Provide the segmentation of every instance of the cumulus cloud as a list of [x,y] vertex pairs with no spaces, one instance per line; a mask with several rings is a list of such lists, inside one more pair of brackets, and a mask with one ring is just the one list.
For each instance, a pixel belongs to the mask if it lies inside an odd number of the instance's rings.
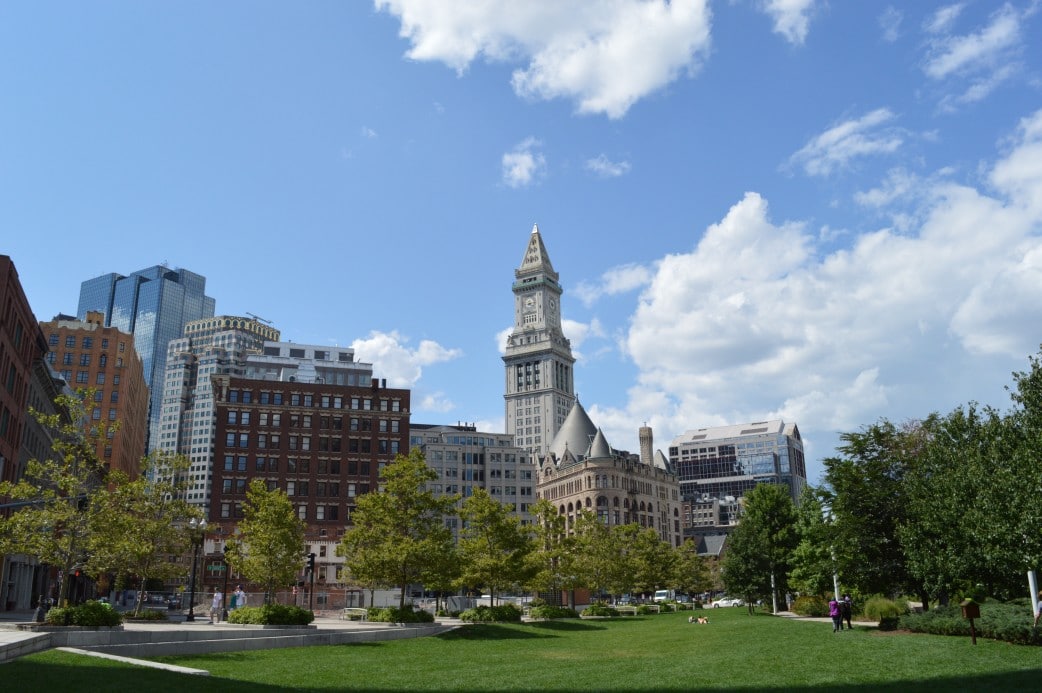
[[784,417],[826,437],[886,417],[920,416],[963,400],[962,389],[977,379],[1000,379],[1038,349],[1038,325],[1042,323],[1042,110],[1023,119],[986,175],[986,190],[953,182],[945,171],[920,178],[898,169],[862,204],[895,205],[904,198],[917,201],[914,223],[904,234],[882,229],[863,233],[841,249],[831,250],[802,223],[773,221],[766,199],[748,192],[719,222],[708,227],[691,251],[665,256],[656,265],[631,319],[623,345],[641,374],[624,409],[599,409],[597,421],[615,445],[626,446],[635,435],[633,421],[654,420],[663,430],[677,432],[696,426]]
[[600,154],[599,156],[586,161],[585,168],[603,178],[610,178],[619,177],[629,172],[630,165],[627,161],[615,162],[611,161],[606,155]]
[[386,378],[391,387],[411,388],[421,379],[423,367],[459,358],[463,352],[458,349],[446,348],[431,340],[422,340],[415,349],[410,347],[407,338],[395,331],[388,333],[373,331],[366,338],[355,340],[351,346],[355,351],[356,357],[359,361],[373,363],[374,378]]
[[501,162],[502,166],[502,180],[508,187],[515,188],[527,187],[546,173],[546,162],[545,157],[539,149],[542,143],[537,138],[529,137],[514,147],[512,151],[503,154]]
[[924,22],[923,28],[926,33],[931,34],[939,34],[948,32],[964,8],[964,3],[957,3],[939,8]]
[[455,408],[454,402],[446,398],[444,393],[439,391],[425,394],[420,397],[418,402],[414,401],[412,405],[414,410],[420,412],[441,413],[445,413]]
[[888,108],[879,108],[857,119],[840,122],[813,138],[790,158],[790,164],[801,165],[808,175],[826,176],[852,165],[853,160],[860,157],[894,153],[904,143],[900,129],[886,125],[894,119],[894,114]]
[[517,95],[535,99],[565,98],[575,101],[578,112],[622,117],[635,102],[657,91],[686,74],[696,73],[710,46],[710,11],[705,0],[589,0],[579,3],[550,0],[489,0],[479,3],[435,3],[428,0],[375,0],[375,7],[400,19],[400,35],[411,43],[407,55],[410,59],[442,62],[463,74],[472,62],[479,59],[518,65],[510,80]]
[[601,297],[606,295],[610,296],[629,292],[640,288],[648,283],[653,269],[637,264],[628,264],[608,269],[595,283],[585,282],[580,283],[574,290],[576,294],[585,305],[590,306]]
[[789,42],[796,45],[800,45],[804,43],[809,30],[810,16],[814,8],[815,0],[764,0],[761,7],[774,21],[773,31],[780,34]]

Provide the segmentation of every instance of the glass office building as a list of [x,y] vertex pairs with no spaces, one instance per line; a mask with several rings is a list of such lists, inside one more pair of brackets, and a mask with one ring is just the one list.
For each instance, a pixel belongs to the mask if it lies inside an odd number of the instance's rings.
[[150,397],[148,450],[154,449],[161,410],[167,346],[170,340],[181,337],[185,325],[191,321],[215,316],[215,300],[205,295],[205,277],[186,270],[157,265],[126,275],[111,273],[82,282],[77,313],[79,319],[85,319],[88,311],[98,311],[105,315],[105,324],[133,335],[135,348],[142,362]]

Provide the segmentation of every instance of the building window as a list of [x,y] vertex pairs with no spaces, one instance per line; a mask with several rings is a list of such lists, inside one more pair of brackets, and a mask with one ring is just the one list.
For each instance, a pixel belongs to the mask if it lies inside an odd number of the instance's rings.
[[65,340],[65,347],[69,349],[75,348],[76,340],[75,336],[67,336]]

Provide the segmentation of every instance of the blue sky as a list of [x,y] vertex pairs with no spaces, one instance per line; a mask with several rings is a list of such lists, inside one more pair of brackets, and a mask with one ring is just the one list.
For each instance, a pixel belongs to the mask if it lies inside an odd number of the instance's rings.
[[637,427],[650,423],[659,449],[688,428],[777,418],[797,422],[804,434],[812,482],[844,432],[886,417],[899,421],[975,401],[1007,408],[1010,372],[1025,368],[1042,341],[1042,24],[1038,2],[887,3],[805,0],[513,2],[455,3],[413,0],[366,2],[33,2],[0,3],[0,252],[12,255],[37,318],[74,312],[82,279],[166,262],[205,275],[219,314],[254,313],[272,321],[289,341],[354,346],[380,377],[413,390],[413,421],[474,424],[503,431],[503,341],[513,316],[512,278],[536,222],[564,286],[563,315],[578,360],[575,386],[584,405],[615,447],[637,450]]

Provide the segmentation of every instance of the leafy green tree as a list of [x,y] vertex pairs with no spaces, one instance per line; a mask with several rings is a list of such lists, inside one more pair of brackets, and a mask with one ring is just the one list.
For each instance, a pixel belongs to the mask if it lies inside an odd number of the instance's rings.
[[796,530],[796,511],[787,487],[781,485],[760,483],[745,496],[744,510],[738,526],[732,533],[724,564],[724,580],[731,592],[737,588],[750,603],[756,598],[769,595],[773,597],[786,591],[788,574],[794,550],[798,541]]
[[[120,576],[136,576],[144,586],[149,580],[164,580],[184,575],[186,570],[183,564],[169,560],[171,556],[185,554],[191,541],[184,528],[192,518],[201,519],[201,513],[184,500],[184,474],[191,465],[186,457],[156,452],[145,459],[141,473],[132,480],[122,471],[111,472],[106,487],[98,489],[92,500],[92,530],[89,534],[87,572],[94,575],[110,573]],[[134,613],[140,612],[144,590],[138,590],[139,597]]]
[[477,488],[472,495],[463,501],[460,516],[464,522],[458,542],[461,570],[460,582],[465,585],[477,587],[488,587],[492,605],[497,595],[510,586],[521,584],[526,581],[530,565],[528,558],[534,547],[531,535],[522,525],[510,507],[493,499],[485,489]]
[[660,588],[674,588],[675,566],[675,555],[671,546],[662,541],[657,531],[652,527],[643,528],[636,523],[612,527],[615,545],[620,553],[618,557],[620,572],[618,576],[619,581],[612,590],[615,595],[631,591],[644,594],[651,593]]
[[97,456],[97,445],[116,424],[100,423],[85,430],[82,421],[90,421],[85,401],[93,401],[93,390],[83,390],[73,395],[62,395],[55,399],[58,413],[48,415],[31,411],[38,422],[52,432],[54,456],[47,459],[29,461],[22,479],[18,483],[0,482],[0,497],[17,506],[9,517],[0,517],[0,553],[22,553],[38,557],[41,562],[59,567],[63,577],[59,590],[59,604],[66,604],[68,597],[69,577],[74,567],[86,561],[92,527],[97,526],[92,517],[97,511],[90,503],[91,494],[105,481],[106,469]]
[[573,538],[567,533],[564,516],[560,514],[555,506],[543,497],[532,506],[531,511],[535,518],[535,548],[529,556],[530,565],[528,587],[537,592],[559,595],[564,590],[575,586],[570,578],[575,572],[568,566],[572,553]]
[[291,502],[281,489],[268,490],[264,481],[260,479],[253,479],[247,491],[247,500],[243,507],[244,518],[238,524],[239,533],[228,540],[225,551],[230,568],[239,572],[249,580],[263,586],[265,590],[265,603],[271,603],[278,588],[293,583],[304,565],[304,539],[305,523],[298,518]]
[[799,540],[792,557],[792,565],[789,575],[789,583],[792,588],[805,595],[825,596],[833,589],[833,579],[836,569],[833,552],[834,541],[830,525],[826,522],[821,490],[809,484],[804,490],[796,510],[797,514],[796,530]]
[[918,424],[900,427],[884,419],[855,433],[843,433],[838,456],[824,459],[826,483],[831,492],[823,497],[830,510],[835,554],[841,579],[863,593],[892,595],[911,592],[919,595],[925,606],[929,598],[922,584],[910,572],[905,550],[897,529],[908,522],[911,510],[904,483],[906,472],[921,451],[924,442]]
[[699,555],[697,545],[689,539],[674,549],[673,572],[672,583],[675,588],[689,595],[695,595],[712,589],[712,585],[708,560],[704,557]]
[[594,513],[584,510],[578,512],[574,522],[572,552],[567,564],[572,570],[575,586],[588,588],[598,593],[607,592],[625,588],[624,584],[632,584],[631,576],[626,573],[625,566],[621,565],[618,535],[612,529],[599,520]]
[[384,467],[380,476],[380,490],[359,497],[352,517],[353,525],[345,533],[338,550],[354,575],[364,575],[374,583],[400,586],[400,608],[404,608],[408,585],[420,582],[431,564],[435,564],[451,542],[451,532],[444,524],[444,517],[454,514],[455,497],[439,497],[425,487],[427,483],[437,478],[437,474],[426,465],[424,457],[418,448],[413,448],[407,456],[399,455],[394,462]]

